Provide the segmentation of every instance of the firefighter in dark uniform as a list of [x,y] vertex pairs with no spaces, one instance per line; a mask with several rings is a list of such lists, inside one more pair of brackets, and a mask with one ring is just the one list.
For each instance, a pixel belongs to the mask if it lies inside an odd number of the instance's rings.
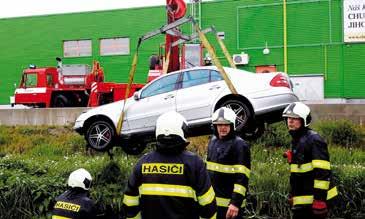
[[213,114],[212,119],[214,134],[210,140],[208,146],[207,167],[209,174],[216,196],[217,204],[218,208],[217,213],[217,218],[222,219],[239,218],[243,218],[243,211],[246,201],[246,197],[248,189],[248,183],[250,175],[250,149],[248,144],[241,138],[235,134],[235,125],[236,115],[233,110],[225,107],[220,108]]
[[92,178],[89,172],[82,168],[76,170],[71,173],[68,179],[68,184],[71,188],[56,198],[56,203],[53,210],[52,215],[52,219],[89,219],[96,218],[96,208],[95,204],[93,200],[89,198],[89,190],[91,186]]
[[292,149],[284,153],[284,157],[286,157],[290,165],[290,186],[289,201],[292,206],[293,218],[326,218],[328,211],[328,204],[337,194],[337,189],[333,184],[331,180],[332,176],[328,150],[326,142],[322,139],[320,135],[315,132],[308,127],[311,121],[310,108],[306,105],[300,102],[296,102],[291,104],[284,110],[283,115],[289,131],[289,133],[292,137]]
[[161,115],[156,122],[156,137],[157,143],[156,150],[143,156],[136,165],[129,179],[127,188],[124,194],[123,205],[127,218],[160,219],[187,219],[212,218],[216,218],[216,207],[215,194],[210,182],[208,174],[204,163],[201,158],[194,154],[185,150],[186,147],[189,143],[186,138],[187,123],[185,119],[179,114],[175,112],[168,112]]

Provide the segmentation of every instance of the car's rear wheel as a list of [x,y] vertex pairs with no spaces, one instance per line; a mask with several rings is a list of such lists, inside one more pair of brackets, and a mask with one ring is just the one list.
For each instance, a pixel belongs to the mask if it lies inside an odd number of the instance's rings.
[[147,145],[146,143],[142,142],[127,142],[123,144],[122,143],[122,148],[124,152],[130,155],[138,155],[142,153],[145,149]]
[[252,122],[252,114],[248,106],[244,103],[238,100],[233,99],[225,102],[220,106],[222,107],[226,107],[231,109],[235,112],[237,116],[236,121],[236,130],[239,134],[240,133],[244,131],[248,128],[250,122]]
[[87,130],[85,137],[86,140],[88,144],[88,146],[98,151],[106,151],[110,149],[113,145],[113,139],[115,134],[115,130],[114,129],[110,123],[105,121],[96,121],[91,124]]

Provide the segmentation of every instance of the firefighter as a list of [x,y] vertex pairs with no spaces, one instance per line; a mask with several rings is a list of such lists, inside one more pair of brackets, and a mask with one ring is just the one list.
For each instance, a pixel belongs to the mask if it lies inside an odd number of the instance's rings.
[[56,202],[54,206],[52,219],[83,219],[96,218],[96,208],[95,204],[93,200],[89,198],[89,191],[92,182],[92,178],[90,174],[87,170],[81,168],[76,170],[71,173],[68,179],[68,186],[71,188],[56,198]]
[[250,175],[250,149],[248,144],[241,138],[235,134],[235,125],[236,115],[233,110],[223,107],[215,111],[212,117],[212,122],[214,133],[208,144],[207,169],[216,195],[217,204],[218,208],[217,213],[217,218],[223,219],[243,218],[243,211],[246,201],[246,197],[248,189],[248,183]]
[[137,162],[129,179],[127,188],[124,194],[123,205],[127,218],[160,219],[181,219],[216,218],[216,207],[215,194],[210,182],[209,177],[204,162],[197,155],[184,150],[189,143],[186,138],[187,124],[185,119],[179,114],[175,112],[168,112],[161,115],[156,122],[156,139],[157,141],[156,150],[145,155]]
[[311,120],[310,109],[308,106],[300,102],[295,102],[286,107],[283,112],[283,116],[292,139],[292,149],[284,153],[284,157],[286,157],[290,166],[290,185],[289,202],[292,206],[293,218],[326,218],[328,211],[328,201],[333,199],[337,194],[337,190],[331,181],[331,167],[329,159],[329,155],[326,142],[321,137],[321,136],[309,128]]

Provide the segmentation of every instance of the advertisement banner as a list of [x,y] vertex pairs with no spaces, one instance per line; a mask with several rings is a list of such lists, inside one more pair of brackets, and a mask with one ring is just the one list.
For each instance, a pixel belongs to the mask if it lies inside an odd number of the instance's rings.
[[365,42],[365,0],[344,0],[343,5],[343,21],[344,29],[343,27],[344,33],[344,42],[348,43],[357,42]]

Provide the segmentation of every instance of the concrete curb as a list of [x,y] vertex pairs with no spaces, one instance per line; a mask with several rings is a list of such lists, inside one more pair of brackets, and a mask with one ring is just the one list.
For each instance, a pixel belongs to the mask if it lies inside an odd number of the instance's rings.
[[[88,110],[88,108],[38,108],[36,109],[0,109],[0,125],[6,125],[10,126],[15,125],[57,125],[55,126],[73,125],[77,117],[84,111]],[[357,124],[364,125],[365,121],[365,104],[308,104],[312,111],[313,122],[326,119],[330,120],[347,119],[352,121]]]
[[83,111],[87,110],[87,108],[34,108],[30,109],[0,109],[0,125],[6,125],[10,126],[15,125],[55,125],[60,126],[69,125],[73,125],[76,119]]

